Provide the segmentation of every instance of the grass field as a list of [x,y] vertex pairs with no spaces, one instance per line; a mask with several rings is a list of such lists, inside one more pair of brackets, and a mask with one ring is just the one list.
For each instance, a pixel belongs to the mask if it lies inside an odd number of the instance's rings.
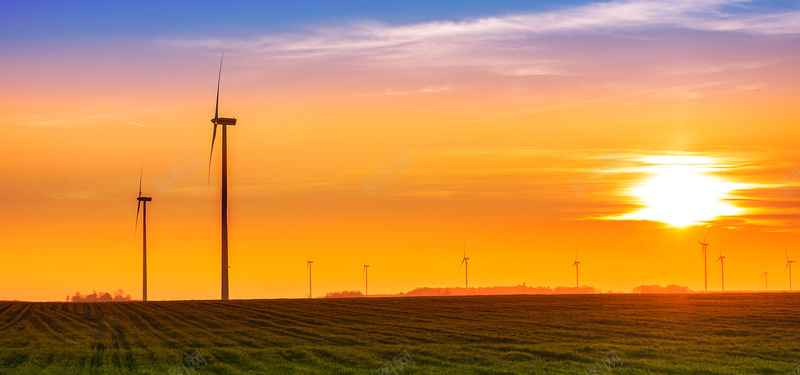
[[503,296],[332,299],[83,303],[46,303],[0,302],[0,374],[165,374],[196,350],[207,364],[195,367],[196,374],[371,374],[405,350],[413,361],[402,370],[406,374],[579,374],[614,350],[622,363],[605,373],[624,374],[787,374],[800,365],[800,294],[774,293],[766,294],[598,295]]

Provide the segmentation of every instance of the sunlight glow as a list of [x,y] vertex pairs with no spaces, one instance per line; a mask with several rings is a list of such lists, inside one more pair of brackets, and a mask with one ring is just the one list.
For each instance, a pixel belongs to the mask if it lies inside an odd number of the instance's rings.
[[722,216],[741,215],[741,209],[728,202],[730,191],[747,188],[744,184],[730,182],[707,173],[722,168],[713,160],[705,157],[689,156],[655,156],[644,159],[648,165],[645,170],[651,177],[631,189],[629,193],[644,204],[645,208],[622,216],[621,219],[647,220],[658,221],[678,227],[700,224]]

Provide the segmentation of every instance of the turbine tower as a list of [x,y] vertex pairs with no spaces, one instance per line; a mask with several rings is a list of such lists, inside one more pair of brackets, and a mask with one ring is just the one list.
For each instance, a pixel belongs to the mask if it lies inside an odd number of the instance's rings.
[[364,273],[365,277],[365,296],[368,296],[368,270],[369,266],[366,262],[363,266]]
[[579,266],[580,262],[577,259],[577,254],[578,250],[576,246],[576,251],[575,260],[572,266],[576,268],[576,287],[580,288],[579,283]]
[[139,193],[137,199],[137,209],[135,231],[138,231],[138,220],[140,209],[142,209],[143,225],[143,297],[142,301],[147,301],[147,260],[146,243],[147,245],[146,236],[146,225],[147,221],[146,210],[146,206],[147,202],[152,201],[152,198],[147,196],[142,196],[142,181],[143,167],[140,173],[140,178]]
[[468,289],[468,260],[471,258],[466,257],[466,251],[465,253],[466,247],[466,240],[465,242],[464,249],[464,253],[461,264],[465,266],[465,289]]
[[706,243],[707,237],[710,232],[710,227],[703,241],[697,241],[701,244],[704,260],[704,281],[705,289],[706,293],[708,291],[707,280],[707,248],[710,244]]
[[789,291],[792,291],[792,281],[791,264],[795,262],[795,261],[789,259],[788,254],[788,250],[785,249],[787,263],[785,268],[784,271],[785,274],[787,267],[789,271],[789,284],[790,288]]
[[229,300],[228,265],[228,207],[227,202],[228,198],[227,179],[227,126],[233,126],[237,123],[235,118],[220,118],[218,109],[219,107],[219,92],[220,86],[222,65],[224,53],[220,62],[215,111],[215,116],[211,121],[214,125],[212,138],[210,162],[209,163],[209,182],[210,180],[211,159],[213,155],[213,151],[214,143],[217,132],[217,126],[222,126],[222,190],[221,209],[222,213],[221,226],[222,235],[221,236],[221,269],[222,273],[221,278],[221,300]]
[[716,262],[721,262],[722,278],[722,290],[724,293],[724,262],[725,256],[722,255],[722,246],[724,242],[724,240],[722,240],[720,250],[720,255]]
[[309,291],[308,298],[311,299],[312,297],[312,286],[311,271],[311,267],[314,262],[310,260],[310,257],[307,261],[307,267],[309,275]]
[[765,291],[768,291],[768,280],[767,275],[768,277],[768,272],[766,270],[766,265],[765,267],[765,272],[762,274],[765,278]]

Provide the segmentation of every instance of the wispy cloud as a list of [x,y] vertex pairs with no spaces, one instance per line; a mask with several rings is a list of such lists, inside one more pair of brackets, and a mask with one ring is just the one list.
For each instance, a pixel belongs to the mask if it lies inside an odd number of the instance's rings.
[[72,125],[80,122],[105,119],[137,126],[141,127],[145,126],[140,123],[126,119],[131,116],[163,112],[163,110],[157,109],[143,109],[123,112],[105,113],[98,113],[88,110],[83,113],[45,116],[43,115],[26,115],[17,117],[16,119],[7,121],[8,122],[13,122],[28,126],[49,126]]
[[705,31],[757,34],[795,34],[800,32],[800,11],[774,11],[770,13],[746,11],[728,12],[730,6],[746,7],[750,2],[743,0],[687,0],[681,1],[647,0],[641,1],[627,0],[592,4],[566,8],[556,11],[515,14],[458,21],[439,21],[402,25],[389,25],[373,21],[365,21],[333,27],[311,29],[305,33],[269,35],[224,39],[166,39],[158,42],[172,48],[206,51],[223,49],[281,59],[308,59],[344,56],[398,66],[477,66],[496,73],[515,75],[548,74],[566,74],[560,62],[540,54],[542,47],[536,43],[537,39],[558,34],[596,34],[608,32],[644,31],[659,28],[674,28]]
[[713,64],[705,63],[695,63],[690,66],[682,67],[666,66],[663,69],[666,75],[702,75],[738,71],[752,70],[771,66],[781,62],[786,61],[786,59],[772,59],[770,60],[760,60],[737,62],[725,62]]
[[49,198],[68,200],[103,200],[110,199],[106,196],[107,192],[103,192],[87,190],[81,191],[71,191],[61,192],[49,194],[44,197]]
[[382,92],[377,93],[365,94],[361,94],[358,96],[399,96],[403,95],[424,94],[431,94],[445,92],[453,90],[453,88],[449,85],[430,85],[425,87],[416,89],[408,90],[397,90],[389,89]]

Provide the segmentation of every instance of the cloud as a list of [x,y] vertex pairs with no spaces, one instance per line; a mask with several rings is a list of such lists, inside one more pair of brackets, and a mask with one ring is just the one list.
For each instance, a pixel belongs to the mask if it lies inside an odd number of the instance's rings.
[[730,82],[706,82],[695,85],[675,87],[661,91],[658,96],[669,98],[698,99],[706,97],[710,95],[730,94],[739,92],[763,89],[769,86],[765,82],[745,83],[738,84]]
[[390,89],[382,92],[369,94],[361,94],[358,96],[399,96],[403,95],[424,94],[431,94],[444,92],[452,90],[452,87],[448,85],[429,85],[429,86],[421,88],[409,90],[394,90]]
[[109,199],[103,192],[85,190],[83,191],[72,191],[55,193],[46,195],[45,197],[49,198],[71,200],[100,200]]
[[75,114],[55,116],[29,115],[21,116],[6,122],[11,122],[20,123],[27,126],[52,126],[71,125],[80,122],[105,119],[128,124],[143,127],[141,123],[130,121],[125,118],[130,116],[163,112],[163,110],[157,109],[142,109],[123,112],[107,113],[98,113],[86,110],[84,114]]
[[[553,11],[518,14],[453,21],[437,21],[400,25],[389,25],[374,21],[362,21],[336,27],[314,28],[305,33],[230,38],[168,39],[157,41],[162,45],[183,50],[218,51],[223,49],[237,53],[252,54],[277,59],[319,59],[345,56],[355,62],[359,59],[404,67],[431,66],[435,67],[464,66],[482,67],[495,73],[514,75],[567,74],[563,69],[562,62],[540,54],[542,46],[536,42],[547,36],[569,34],[594,34],[610,32],[634,32],[665,28],[675,28],[701,31],[746,33],[751,34],[795,34],[800,32],[800,12],[790,11],[755,12],[745,7],[750,2],[743,0],[692,0],[676,1],[654,0],[644,1],[628,0],[589,4]],[[738,12],[732,13],[726,10],[736,5]]]

